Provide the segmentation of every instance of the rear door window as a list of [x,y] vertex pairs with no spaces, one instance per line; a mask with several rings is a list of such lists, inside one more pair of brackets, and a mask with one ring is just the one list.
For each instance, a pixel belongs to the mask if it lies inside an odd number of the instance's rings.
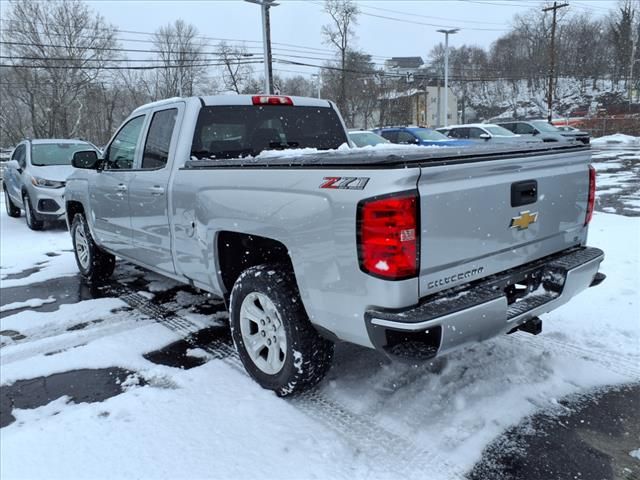
[[398,132],[398,137],[397,142],[401,144],[410,144],[415,143],[416,138],[410,133],[405,131],[402,131]]
[[199,158],[227,159],[258,155],[264,150],[280,150],[302,148],[315,148],[321,150],[336,149],[348,141],[340,119],[333,108],[277,105],[265,106],[209,106],[201,109],[195,131],[192,146],[192,156]]
[[514,133],[529,135],[535,133],[535,129],[531,126],[529,124],[523,123],[518,123],[516,127],[516,132]]
[[142,163],[142,169],[160,169],[165,167],[168,160],[170,147],[177,116],[179,110],[174,108],[160,111],[154,113],[151,122],[148,132],[145,144]]
[[384,131],[380,133],[381,136],[386,139],[393,143],[398,143],[398,132],[396,131]]
[[482,134],[485,133],[482,129],[476,127],[472,127],[468,129],[468,138],[473,139],[480,139]]

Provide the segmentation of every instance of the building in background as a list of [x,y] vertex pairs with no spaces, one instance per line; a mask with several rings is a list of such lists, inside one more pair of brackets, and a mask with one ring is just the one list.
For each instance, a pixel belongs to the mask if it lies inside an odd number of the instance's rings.
[[[365,125],[364,120],[356,117],[353,128],[368,128],[397,125],[419,125],[434,128],[442,126],[443,117],[441,113],[444,109],[444,86],[430,85],[422,88],[408,88],[404,90],[393,90],[382,95],[379,99],[378,106],[373,113],[372,120]],[[448,104],[446,111],[448,124],[458,123],[458,99],[454,92],[449,87],[448,98]]]

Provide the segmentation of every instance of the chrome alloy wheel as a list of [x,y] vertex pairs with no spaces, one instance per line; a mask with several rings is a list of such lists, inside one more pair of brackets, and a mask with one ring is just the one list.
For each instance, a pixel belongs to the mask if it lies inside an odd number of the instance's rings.
[[247,295],[242,302],[240,310],[240,331],[247,353],[255,365],[263,372],[269,375],[275,375],[281,371],[286,361],[287,338],[280,316],[273,302],[266,295],[256,292]]
[[76,228],[74,237],[75,241],[75,246],[77,257],[81,265],[84,269],[88,269],[89,265],[89,245],[84,230],[82,223]]

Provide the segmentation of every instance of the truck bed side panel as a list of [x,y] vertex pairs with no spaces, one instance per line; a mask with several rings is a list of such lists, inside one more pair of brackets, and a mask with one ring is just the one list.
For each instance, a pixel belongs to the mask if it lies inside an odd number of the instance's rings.
[[[335,170],[283,168],[247,169],[182,169],[177,171],[173,183],[173,213],[177,272],[218,293],[224,293],[215,259],[215,245],[217,232],[226,231],[258,235],[279,241],[287,247],[304,304],[312,322],[333,332],[341,339],[369,346],[363,315],[372,298],[380,304],[401,308],[418,302],[418,282],[417,278],[395,282],[389,282],[371,277],[359,270],[356,240],[356,210],[359,200],[373,196],[416,188],[420,168],[381,170]],[[353,177],[366,177],[370,178],[364,190],[320,189],[325,177]]]

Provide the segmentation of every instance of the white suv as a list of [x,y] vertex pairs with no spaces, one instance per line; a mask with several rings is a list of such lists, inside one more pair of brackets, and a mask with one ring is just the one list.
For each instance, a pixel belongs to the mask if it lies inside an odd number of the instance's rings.
[[24,208],[27,225],[33,230],[39,230],[43,229],[45,221],[54,221],[62,219],[65,212],[63,197],[64,189],[66,180],[73,171],[71,162],[74,152],[91,149],[98,151],[97,147],[88,142],[79,140],[50,139],[24,140],[14,150],[10,160],[6,164],[3,179],[3,187],[5,198],[5,205],[8,215],[12,217],[19,217]]

